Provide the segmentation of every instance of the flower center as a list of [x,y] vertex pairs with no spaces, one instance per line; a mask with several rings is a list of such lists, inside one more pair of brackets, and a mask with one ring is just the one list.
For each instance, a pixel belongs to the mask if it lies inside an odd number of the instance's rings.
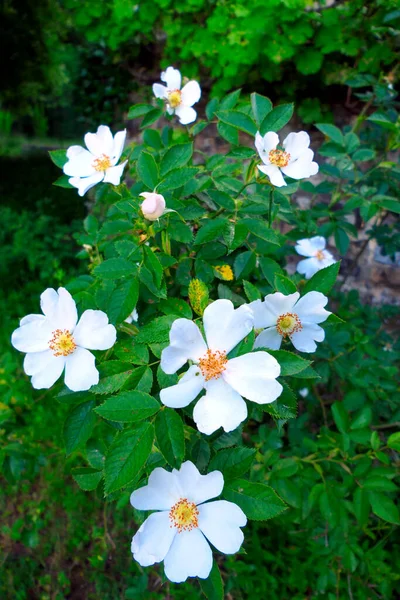
[[102,154],[102,155],[94,160],[92,165],[96,171],[100,171],[98,172],[104,171],[111,167],[111,162],[110,157],[104,154]]
[[71,333],[67,330],[62,330],[58,329],[53,331],[51,340],[49,342],[49,347],[53,352],[54,356],[67,356],[75,351],[76,345]]
[[198,527],[198,518],[199,512],[195,503],[188,501],[185,497],[176,502],[172,507],[169,513],[169,517],[172,524],[171,527],[173,526],[177,528],[179,534],[183,531],[188,531]]
[[321,261],[325,258],[323,250],[319,250],[315,253],[315,258],[316,256],[317,260]]
[[178,107],[181,103],[182,99],[181,98],[181,91],[177,89],[168,93],[168,102],[170,106],[174,109]]
[[280,335],[284,337],[292,335],[293,333],[301,331],[302,327],[300,320],[297,314],[293,313],[285,313],[278,318],[276,326],[277,330]]
[[206,381],[215,378],[219,378],[222,372],[226,369],[226,365],[228,361],[227,357],[225,352],[215,351],[214,353],[212,350],[208,349],[206,353],[199,361],[199,367]]
[[269,158],[270,163],[279,167],[284,167],[288,165],[290,158],[290,154],[284,151],[276,149],[270,151],[268,156]]

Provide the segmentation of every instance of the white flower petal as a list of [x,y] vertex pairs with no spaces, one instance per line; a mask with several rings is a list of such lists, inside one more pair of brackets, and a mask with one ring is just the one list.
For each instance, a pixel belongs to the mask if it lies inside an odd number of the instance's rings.
[[214,471],[202,476],[196,466],[190,461],[185,461],[179,470],[174,469],[173,472],[180,486],[181,492],[181,497],[185,498],[194,503],[199,504],[220,495],[223,489],[224,483],[223,474],[219,471]]
[[120,184],[120,180],[124,169],[128,161],[126,161],[117,166],[111,167],[106,170],[105,175],[103,181],[106,183],[110,183],[116,186]]
[[290,338],[294,346],[298,351],[308,353],[316,351],[316,345],[315,341],[319,342],[323,341],[325,337],[325,333],[323,329],[318,325],[314,323],[306,323],[301,330],[291,335]]
[[87,390],[94,385],[98,383],[99,379],[99,373],[95,366],[95,356],[85,348],[77,347],[75,351],[66,357],[65,374],[65,385],[72,391],[83,391]]
[[176,476],[175,471],[171,473],[160,467],[156,467],[152,472],[149,477],[147,485],[134,491],[130,497],[130,501],[133,507],[139,510],[169,510],[182,497],[181,493],[181,489]]
[[126,129],[123,129],[125,130],[116,133],[114,137],[113,144],[112,161],[114,165],[117,163],[122,154],[125,142],[126,136]]
[[34,389],[49,389],[59,378],[64,370],[65,362],[65,356],[59,356],[57,357],[49,350],[41,352],[29,353],[25,356],[24,363],[24,370],[27,375],[32,376],[31,382]]
[[192,365],[179,381],[178,384],[165,388],[160,391],[160,401],[166,406],[173,408],[182,408],[188,406],[198,395],[204,387],[204,379],[198,367],[194,365]]
[[255,138],[255,145],[259,155],[265,165],[270,165],[269,156],[269,152],[277,147],[279,143],[279,137],[277,133],[273,132],[267,132],[263,138],[258,131],[257,132]]
[[56,290],[52,288],[48,288],[40,295],[40,306],[43,313],[47,317],[51,318],[57,306],[59,298],[58,294]]
[[176,535],[169,551],[164,560],[164,564],[165,574],[170,581],[177,583],[185,582],[188,577],[197,577],[205,579],[209,576],[212,566],[213,561],[212,552],[210,547],[204,536],[198,528],[188,531],[184,531]]
[[188,359],[192,360],[196,362],[206,353],[207,348],[200,331],[196,324],[188,319],[179,318],[173,322],[170,333],[170,345],[163,350],[161,357],[161,367],[164,372],[168,374],[174,373],[182,367]]
[[300,261],[297,265],[297,272],[301,274],[305,275],[306,279],[310,279],[317,271],[319,271],[321,267],[317,258],[312,257]]
[[287,185],[285,181],[279,168],[275,165],[269,164],[271,165],[258,165],[258,169],[262,172],[268,176],[272,184],[277,187],[282,187]]
[[142,566],[146,567],[162,561],[166,556],[177,533],[177,529],[171,525],[168,512],[158,512],[152,514],[146,519],[132,539],[131,548],[134,559]]
[[96,133],[87,133],[84,138],[86,146],[91,153],[96,157],[98,157],[104,154],[109,157],[112,157],[113,153],[114,141],[110,128],[108,126],[100,125],[98,128]]
[[317,251],[325,250],[326,244],[326,239],[322,236],[316,236],[312,238],[298,240],[295,249],[297,253],[303,256],[309,257],[313,257]]
[[320,292],[312,291],[303,296],[296,304],[293,311],[298,315],[302,324],[307,323],[320,323],[325,321],[331,313],[324,308],[328,302],[328,298]]
[[163,99],[168,96],[167,95],[168,90],[166,86],[156,83],[152,85],[153,92],[155,97]]
[[222,378],[210,380],[206,385],[206,395],[200,398],[195,407],[193,413],[193,418],[196,423],[198,430],[205,434],[209,435],[221,427],[227,432],[234,430],[247,418],[247,407],[245,402],[241,396],[229,385]]
[[266,327],[271,326],[276,323],[278,314],[273,313],[273,314],[266,310],[265,302],[259,299],[248,304],[253,312],[254,320],[254,328],[258,329]]
[[280,374],[280,366],[276,359],[266,352],[259,351],[240,356],[228,361],[226,369],[222,374],[223,379],[239,394],[249,400],[260,404],[264,404],[272,402],[278,398],[283,389],[280,383],[275,380]]
[[181,105],[175,109],[175,114],[178,116],[180,123],[184,125],[189,124],[195,121],[197,117],[197,115],[196,111],[192,108],[187,106]]
[[48,308],[53,312],[49,312],[48,317],[48,321],[51,325],[53,330],[57,329],[73,331],[76,325],[78,317],[77,313],[76,304],[71,295],[65,288],[60,287],[57,291],[58,295],[58,301],[54,304],[52,309]]
[[12,345],[18,350],[22,352],[41,352],[49,349],[49,342],[52,336],[52,329],[51,325],[47,319],[28,320],[30,321],[25,321],[23,325],[15,330],[12,334],[11,341]]
[[29,323],[36,321],[43,321],[47,318],[43,315],[37,314],[29,314],[31,315],[27,315],[20,320],[20,327]]
[[254,348],[268,348],[272,350],[277,350],[281,347],[282,337],[278,332],[275,325],[274,327],[269,327],[260,333],[257,337],[255,341]]
[[116,330],[114,326],[109,324],[108,317],[103,311],[89,309],[83,313],[74,331],[73,337],[77,345],[90,350],[106,350],[112,347],[116,340]]
[[325,250],[324,251],[324,257],[320,262],[320,268],[324,268],[333,264],[336,262],[337,262],[329,251]]
[[300,157],[303,153],[309,147],[310,143],[310,136],[304,131],[296,133],[293,132],[288,135],[283,142],[283,146],[286,152],[288,152],[292,161],[293,161]]
[[83,148],[81,153],[76,154],[65,163],[63,167],[63,171],[66,175],[74,177],[87,177],[91,175],[96,172],[93,163],[95,159],[93,155]]
[[160,80],[167,84],[168,90],[179,90],[181,87],[181,75],[179,70],[175,69],[170,65],[166,70],[166,71],[161,73]]
[[290,160],[288,165],[282,168],[282,172],[293,179],[301,179],[310,177],[314,175],[318,172],[319,168],[317,163],[313,162],[313,158],[314,154],[311,149],[306,149],[301,156],[294,161]]
[[75,177],[71,177],[68,181],[72,186],[78,189],[78,194],[82,197],[93,187],[98,183],[102,181],[104,177],[104,172],[102,171],[100,172],[96,172],[92,175],[88,177],[83,178]]
[[81,146],[77,145],[73,145],[68,148],[67,151],[66,155],[68,159],[71,159],[77,156],[83,152],[83,153],[87,152],[87,150]]
[[243,305],[235,309],[231,301],[226,299],[220,299],[215,301],[206,308],[203,315],[203,321],[205,333],[208,345],[210,349],[228,353],[244,338],[248,335],[253,328],[254,318],[251,308],[247,305]]
[[221,500],[204,504],[198,507],[199,513],[198,521],[200,529],[217,550],[226,554],[234,554],[239,550],[244,538],[243,531],[239,528],[246,525],[247,519],[241,508],[232,502]]
[[249,305],[252,309],[255,317],[254,325],[255,329],[269,327],[276,325],[278,317],[281,315],[292,311],[294,306],[300,295],[298,292],[288,295],[277,292],[277,293],[267,295],[263,302],[259,300],[253,302]]
[[190,107],[194,104],[200,100],[201,94],[201,89],[197,81],[190,81],[182,88],[181,95],[182,104],[185,106]]

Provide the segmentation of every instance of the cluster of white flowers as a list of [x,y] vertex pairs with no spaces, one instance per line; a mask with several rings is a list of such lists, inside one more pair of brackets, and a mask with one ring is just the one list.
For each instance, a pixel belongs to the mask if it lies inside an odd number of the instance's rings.
[[[203,312],[204,337],[198,325],[189,319],[177,318],[171,326],[168,345],[161,353],[161,369],[167,374],[176,374],[188,361],[189,367],[177,384],[160,390],[162,404],[175,409],[186,407],[204,391],[194,406],[193,419],[201,433],[209,435],[221,428],[227,432],[234,430],[248,417],[246,400],[259,404],[273,403],[284,390],[277,380],[281,372],[280,363],[265,349],[278,350],[284,338],[290,340],[297,350],[308,353],[316,351],[316,343],[324,340],[325,332],[320,326],[331,313],[324,309],[329,299],[321,293],[313,291],[304,295],[275,293],[235,309],[231,301],[224,299],[213,301]],[[223,500],[206,502],[220,495],[224,484],[222,473],[217,471],[202,476],[192,462],[185,462],[179,470],[168,471],[157,467],[150,475],[148,484],[132,493],[131,504],[139,510],[156,510],[144,522],[132,539],[132,555],[144,567],[163,561],[166,575],[172,582],[183,582],[189,577],[208,578],[212,567],[212,553],[209,542],[222,553],[231,554],[238,551],[243,541],[242,527],[246,525],[246,516],[236,504]],[[24,368],[35,389],[51,387],[65,371],[65,384],[71,391],[85,391],[99,382],[99,373],[95,366],[95,357],[89,350],[109,350],[116,342],[116,329],[101,310],[86,310],[78,321],[76,304],[66,288],[46,289],[41,296],[42,313],[25,316],[12,335],[12,345],[25,354]],[[126,129],[113,136],[108,126],[100,125],[96,133],[87,133],[84,138],[87,149],[80,146],[70,146],[63,170],[81,197],[98,182],[119,185],[127,160],[119,164],[126,138]],[[262,162],[257,168],[268,176],[272,186],[287,186],[283,175],[296,179],[308,178],[318,173],[318,164],[314,162],[308,134],[303,131],[287,135],[281,147],[276,132],[255,135],[255,145]],[[192,106],[201,98],[201,89],[197,81],[187,81],[183,87],[181,73],[170,65],[160,76],[165,85],[155,83],[152,88],[156,98],[164,100],[168,114],[175,114],[183,125],[192,123],[198,115]],[[297,270],[307,278],[335,262],[322,236],[297,241],[296,252],[307,258],[298,263]],[[155,222],[168,211],[164,197],[155,191],[139,194],[144,199],[140,206],[142,217]],[[257,334],[253,348],[244,353],[238,351],[239,345],[254,329]],[[129,324],[139,321],[136,307],[125,320]],[[305,398],[307,390],[301,392]]]

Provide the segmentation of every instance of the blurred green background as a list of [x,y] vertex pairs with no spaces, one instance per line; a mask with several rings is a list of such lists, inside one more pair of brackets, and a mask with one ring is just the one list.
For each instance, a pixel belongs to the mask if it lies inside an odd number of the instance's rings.
[[[398,65],[400,10],[399,0],[345,0],[314,2],[307,0],[137,0],[3,0],[1,4],[1,49],[5,66],[0,97],[0,221],[0,277],[3,291],[0,297],[0,428],[3,468],[0,535],[2,549],[0,591],[1,598],[45,600],[74,599],[201,598],[198,583],[169,587],[156,572],[146,573],[131,561],[129,546],[135,526],[127,498],[116,506],[104,504],[100,493],[84,494],[69,475],[74,459],[65,462],[62,435],[58,422],[69,407],[51,400],[51,392],[34,392],[23,373],[21,356],[10,348],[9,337],[21,316],[38,310],[38,295],[48,286],[56,287],[87,268],[77,257],[79,247],[76,238],[91,205],[74,192],[51,186],[60,173],[48,158],[48,150],[80,142],[84,133],[104,123],[115,129],[127,125],[131,137],[137,133],[126,120],[130,104],[151,99],[151,84],[159,79],[160,70],[171,64],[201,82],[204,98],[198,107],[201,115],[207,99],[241,87],[245,93],[257,91],[277,102],[296,101],[298,122],[313,134],[312,122],[332,122],[346,126],[362,109],[362,101],[352,92],[352,80],[395,83]],[[362,514],[355,529],[345,525],[327,547],[323,523],[330,521],[337,527],[348,519],[333,501],[341,477],[334,471],[329,472],[332,495],[320,502],[318,517],[311,508],[300,510],[299,493],[308,494],[307,476],[301,485],[287,478],[295,475],[289,464],[279,491],[291,506],[290,516],[247,528],[246,554],[226,559],[223,569],[228,599],[302,600],[312,598],[364,600],[398,598],[400,556],[393,524],[367,526]],[[342,317],[350,320],[353,329],[328,336],[322,359],[353,351],[363,339],[363,352],[353,360],[353,385],[339,360],[322,373],[328,403],[336,400],[337,380],[341,382],[346,407],[356,421],[355,431],[372,423],[362,412],[367,391],[371,392],[368,401],[380,400],[374,416],[380,424],[400,419],[394,377],[398,351],[382,354],[385,348],[396,349],[390,326],[396,312],[389,306],[362,306],[356,290],[341,300]],[[263,425],[254,441],[263,457],[287,458],[304,452],[333,451],[334,443],[320,434],[321,418],[319,391],[309,390],[308,404],[286,432]],[[369,432],[351,441],[369,447]]]

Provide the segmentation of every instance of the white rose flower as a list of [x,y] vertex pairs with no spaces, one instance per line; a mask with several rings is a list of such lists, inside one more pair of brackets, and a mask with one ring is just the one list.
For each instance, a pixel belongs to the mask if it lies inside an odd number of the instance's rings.
[[97,183],[102,182],[110,183],[114,185],[119,185],[122,174],[127,161],[117,165],[122,153],[126,136],[126,130],[118,132],[114,138],[108,126],[100,125],[97,130],[97,133],[87,133],[84,138],[87,150],[80,146],[72,146],[68,148],[67,153],[68,162],[63,166],[63,172],[70,177],[69,182],[72,186],[76,187],[80,196],[82,196]]
[[13,332],[11,341],[13,346],[18,350],[25,353],[24,366],[25,373],[32,377],[31,382],[35,389],[49,388],[59,379],[65,368],[65,384],[72,391],[83,391],[98,383],[99,373],[95,366],[95,356],[88,350],[105,350],[111,348],[116,340],[116,328],[108,322],[107,314],[99,310],[85,310],[78,323],[76,304],[69,292],[64,288],[59,288],[57,292],[49,287],[42,293],[40,302],[43,315],[33,314],[24,317],[20,322],[20,327]]
[[328,298],[318,291],[311,291],[301,298],[298,292],[286,296],[279,292],[266,296],[264,301],[257,300],[249,304],[254,314],[254,329],[265,329],[256,337],[255,348],[265,347],[275,350],[279,349],[283,338],[289,338],[298,351],[310,353],[316,350],[316,342],[324,341],[325,331],[317,324],[325,321],[331,313],[323,308],[328,303]]
[[135,322],[137,322],[139,317],[136,307],[131,313],[125,320],[128,324],[130,324],[134,321]]
[[282,393],[282,386],[276,379],[280,374],[280,366],[274,357],[263,351],[245,354],[236,358],[228,359],[227,355],[253,328],[254,317],[251,309],[245,304],[234,310],[232,302],[224,298],[213,302],[204,310],[203,321],[207,345],[198,327],[193,321],[180,318],[173,322],[170,333],[170,345],[163,350],[161,357],[161,369],[168,374],[176,373],[189,359],[194,363],[176,385],[161,390],[160,398],[164,405],[174,408],[181,408],[190,404],[204,388],[206,392],[194,406],[193,417],[199,431],[209,435],[221,427],[227,432],[234,430],[247,418],[247,407],[243,397],[259,404],[272,403]]
[[306,132],[302,131],[298,133],[290,133],[283,142],[283,150],[277,148],[279,141],[279,137],[277,133],[273,132],[268,132],[262,137],[258,131],[256,134],[255,141],[255,145],[259,155],[264,164],[258,165],[258,169],[269,177],[272,184],[277,187],[287,186],[282,173],[293,179],[299,179],[308,178],[316,174],[319,168],[317,163],[313,162],[314,152],[309,148],[310,142],[310,137]]
[[188,577],[208,578],[212,567],[213,559],[209,542],[218,550],[226,554],[233,554],[239,550],[244,538],[243,533],[240,528],[246,525],[247,519],[241,508],[234,503],[223,500],[204,503],[220,495],[224,484],[222,472],[215,471],[203,476],[191,461],[184,462],[180,469],[169,472],[159,466],[151,473],[147,485],[133,492],[130,501],[134,508],[141,510],[154,510],[158,511],[149,516],[132,539],[131,549],[135,560],[145,567],[164,561],[165,574],[170,581],[177,583],[185,582]]
[[306,280],[310,278],[318,271],[337,262],[331,253],[325,249],[326,245],[325,237],[319,236],[312,237],[314,238],[298,240],[297,244],[295,247],[296,252],[302,256],[310,257],[297,263],[297,272],[306,276]]
[[153,92],[156,98],[160,98],[166,101],[167,111],[170,114],[176,114],[181,124],[188,124],[194,122],[197,116],[196,111],[191,107],[201,98],[201,90],[197,81],[189,81],[181,90],[181,73],[176,69],[171,66],[161,73],[161,81],[165,82],[166,86],[157,83],[153,84]]
[[154,221],[160,218],[164,214],[166,207],[166,203],[164,197],[160,194],[153,192],[144,192],[138,195],[145,198],[141,205],[141,209],[144,217],[150,221]]

